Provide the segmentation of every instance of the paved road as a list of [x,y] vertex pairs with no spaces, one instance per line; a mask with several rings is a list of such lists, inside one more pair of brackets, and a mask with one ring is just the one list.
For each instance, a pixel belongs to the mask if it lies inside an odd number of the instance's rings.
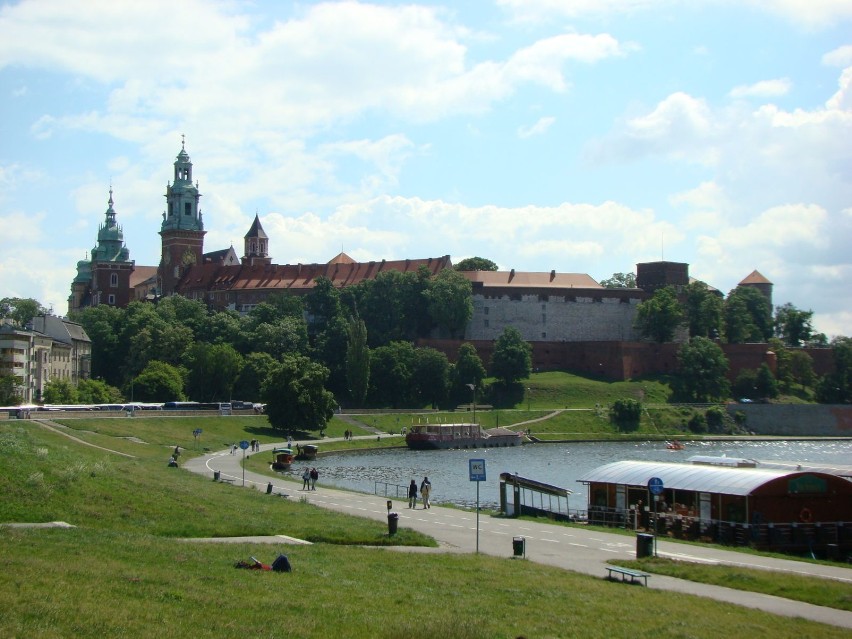
[[[513,537],[525,537],[525,559],[598,577],[605,577],[604,565],[610,560],[635,558],[635,539],[623,535],[529,521],[480,516],[478,535],[476,514],[451,508],[409,509],[405,501],[395,500],[392,507],[399,515],[399,526],[414,529],[435,538],[441,544],[439,549],[398,548],[410,552],[475,552],[478,545],[480,553],[508,558],[513,555]],[[301,491],[299,483],[272,478],[241,469],[242,451],[233,456],[226,450],[186,461],[182,468],[212,477],[219,470],[221,478],[241,485],[245,476],[245,486],[266,490],[269,483],[273,483],[273,492],[289,494],[291,498],[302,498],[321,507],[382,521],[387,521],[387,498],[318,486],[316,491]],[[648,581],[648,587],[698,595],[786,616],[802,618],[852,629],[852,613],[788,600],[777,597],[690,582],[654,574]],[[793,574],[812,575],[844,582],[852,588],[852,569],[750,555],[701,545],[659,541],[657,549],[660,556],[691,561],[748,567]],[[263,445],[261,452],[270,450],[274,445]]]

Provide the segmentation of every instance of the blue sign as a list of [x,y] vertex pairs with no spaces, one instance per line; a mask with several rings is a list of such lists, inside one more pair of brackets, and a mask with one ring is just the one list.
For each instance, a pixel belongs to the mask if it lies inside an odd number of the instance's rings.
[[486,481],[486,474],[485,459],[469,459],[469,465],[470,481],[478,481],[476,482]]
[[249,441],[245,440],[242,440],[239,444],[240,448],[244,450],[248,449],[250,445]]
[[652,495],[661,495],[664,490],[664,485],[663,480],[657,477],[652,477],[648,482],[648,489]]
[[202,429],[198,428],[193,431],[193,435],[197,438],[202,432]]

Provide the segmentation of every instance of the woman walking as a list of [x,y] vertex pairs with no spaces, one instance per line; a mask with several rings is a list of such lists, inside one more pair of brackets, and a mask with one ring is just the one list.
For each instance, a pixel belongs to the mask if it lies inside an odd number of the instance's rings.
[[421,497],[423,502],[424,509],[430,508],[431,483],[428,478],[429,477],[425,477],[421,483],[420,488]]

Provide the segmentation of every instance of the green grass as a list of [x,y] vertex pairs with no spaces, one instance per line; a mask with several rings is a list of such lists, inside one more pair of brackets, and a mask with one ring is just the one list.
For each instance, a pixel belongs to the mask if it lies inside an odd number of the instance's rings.
[[[302,502],[269,497],[261,492],[219,483],[165,466],[161,451],[177,437],[164,425],[136,423],[134,436],[151,443],[134,443],[138,450],[158,450],[129,459],[87,447],[28,423],[0,423],[1,522],[66,520],[78,527],[66,530],[0,529],[0,637],[173,637],[214,638],[275,637],[457,637],[461,639],[576,636],[591,637],[637,636],[714,638],[718,636],[846,637],[849,631],[681,594],[627,586],[519,560],[473,555],[407,553],[372,547],[389,541],[383,523],[329,512]],[[177,538],[281,533],[317,541],[313,546],[190,543]],[[254,556],[269,564],[281,552],[287,553],[295,572],[287,574],[234,569],[234,562]],[[401,529],[394,543],[430,543],[422,535]],[[127,442],[105,434],[106,426],[90,437]],[[168,420],[182,433],[186,425]]]
[[670,560],[662,558],[645,558],[633,561],[615,561],[614,564],[701,583],[711,584],[734,589],[760,593],[848,611],[852,611],[852,585],[838,581],[818,579],[800,575],[785,573],[782,579],[777,573],[766,571],[728,566],[701,564]]

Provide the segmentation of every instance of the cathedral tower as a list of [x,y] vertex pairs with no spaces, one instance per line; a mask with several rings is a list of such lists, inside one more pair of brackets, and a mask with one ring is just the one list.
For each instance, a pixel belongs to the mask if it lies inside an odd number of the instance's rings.
[[175,291],[176,285],[188,268],[203,261],[203,239],[205,234],[201,212],[199,206],[200,195],[197,182],[193,186],[192,179],[192,164],[182,139],[182,147],[174,164],[174,180],[172,184],[168,184],[166,193],[167,209],[164,213],[160,232],[162,245],[161,260],[158,270],[161,295],[169,295]]
[[271,257],[268,256],[268,237],[261,224],[257,214],[248,232],[244,237],[244,255],[241,260],[243,265],[267,264],[271,264]]

